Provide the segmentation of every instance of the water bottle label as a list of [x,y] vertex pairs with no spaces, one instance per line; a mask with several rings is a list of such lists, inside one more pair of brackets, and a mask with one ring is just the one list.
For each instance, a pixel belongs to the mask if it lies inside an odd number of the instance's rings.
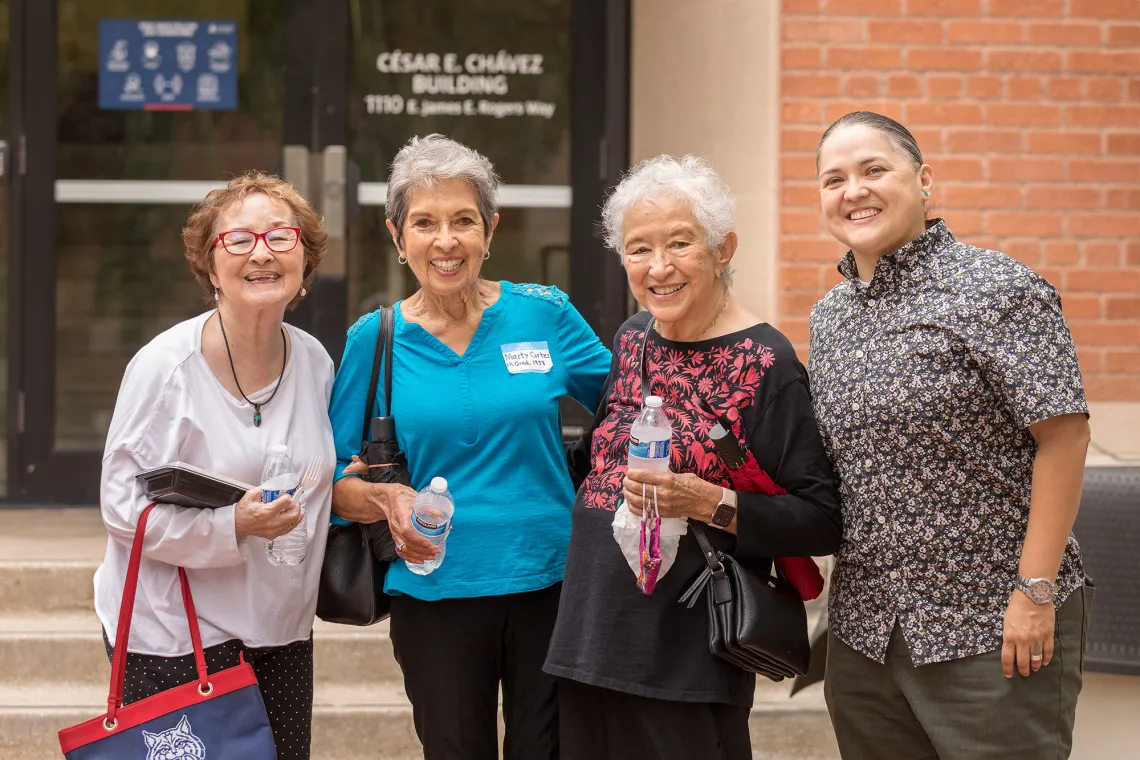
[[661,458],[668,459],[669,455],[669,440],[653,441],[641,441],[631,436],[630,441],[629,453],[634,456],[644,459],[657,459]]
[[419,533],[428,536],[432,536],[441,535],[445,533],[449,525],[449,521],[445,521],[441,523],[426,521],[421,515],[413,513],[414,526]]
[[294,488],[286,490],[284,489],[262,489],[262,499],[263,503],[269,503],[281,497],[283,494],[287,493],[292,496],[296,494],[298,488],[296,485]]

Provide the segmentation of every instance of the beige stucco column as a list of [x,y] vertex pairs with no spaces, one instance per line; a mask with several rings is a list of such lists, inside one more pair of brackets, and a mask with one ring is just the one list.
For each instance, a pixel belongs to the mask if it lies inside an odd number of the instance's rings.
[[736,193],[739,242],[734,295],[766,321],[776,324],[777,310],[779,219],[779,3],[732,0],[632,0],[631,152],[634,162],[661,153],[699,155],[710,162]]

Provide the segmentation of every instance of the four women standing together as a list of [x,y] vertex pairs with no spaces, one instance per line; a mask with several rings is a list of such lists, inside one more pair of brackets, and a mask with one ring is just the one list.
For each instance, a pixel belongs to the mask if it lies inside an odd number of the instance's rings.
[[[764,573],[774,557],[839,553],[830,599],[831,638],[826,693],[843,758],[1031,758],[1068,756],[1091,595],[1070,530],[1077,510],[1088,429],[1080,373],[1055,290],[1008,256],[958,243],[941,220],[925,218],[934,176],[907,129],[883,116],[856,112],[826,130],[818,151],[821,201],[828,230],[850,250],[839,267],[846,279],[812,310],[809,376],[786,339],[730,295],[736,245],[731,192],[705,162],[661,156],[637,166],[618,185],[602,212],[609,245],[618,253],[634,298],[647,310],[624,323],[610,353],[556,288],[489,281],[479,276],[498,222],[495,174],[487,158],[437,134],[408,142],[393,162],[386,207],[392,238],[421,289],[395,306],[392,407],[413,487],[366,483],[354,461],[379,319],[370,313],[352,327],[337,378],[319,343],[281,322],[319,262],[325,239],[313,210],[281,181],[254,173],[209,196],[186,229],[187,256],[219,308],[172,328],[139,352],[126,373],[108,440],[101,505],[110,535],[106,560],[96,576],[97,603],[106,633],[113,637],[126,550],[144,503],[133,474],[176,459],[254,483],[266,445],[284,442],[339,464],[302,498],[261,505],[257,488],[231,508],[206,512],[159,506],[148,529],[128,674],[129,701],[195,677],[178,616],[176,566],[188,567],[212,669],[247,655],[258,672],[280,758],[307,758],[312,694],[311,621],[329,511],[356,523],[387,520],[403,559],[419,564],[436,551],[410,527],[414,493],[439,474],[447,478],[458,505],[445,563],[428,576],[391,564],[384,589],[392,596],[391,635],[426,758],[495,758],[500,685],[507,758],[751,758],[748,720],[755,677],[710,654],[707,615],[676,603],[706,561],[693,533],[699,526],[715,548]],[[621,502],[639,516],[652,492],[661,517],[688,519],[673,562],[651,595],[641,591],[611,527]],[[669,473],[626,470],[630,428],[648,394],[660,396],[674,429]],[[779,495],[736,491],[708,432],[719,421],[754,455]],[[309,521],[310,558],[297,568],[270,567],[257,542],[287,532],[300,518]],[[558,411],[563,396],[597,412],[585,436],[564,453]],[[506,358],[521,344],[545,357],[523,373]],[[283,668],[303,686],[277,686]]]

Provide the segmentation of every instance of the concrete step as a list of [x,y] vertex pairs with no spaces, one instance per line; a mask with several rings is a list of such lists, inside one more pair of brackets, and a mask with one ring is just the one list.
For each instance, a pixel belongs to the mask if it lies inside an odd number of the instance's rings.
[[8,555],[0,554],[0,610],[10,614],[90,611],[94,609],[93,588],[93,575],[100,562],[94,561],[4,559]]
[[[17,615],[0,613],[0,684],[10,686],[34,682],[68,682],[84,684],[105,684],[110,673],[98,618],[90,611],[41,615],[29,614]],[[338,684],[400,682],[402,676],[393,656],[387,621],[367,628],[334,625],[317,621],[314,628],[314,654],[315,678],[318,683]]]
[[[411,710],[400,687],[390,685],[356,686],[316,684],[315,693],[312,757],[318,760],[408,760],[422,756],[412,720]],[[104,707],[105,689],[90,684],[30,684],[17,688],[0,686],[0,758],[7,760],[59,760],[57,730],[99,715]],[[788,701],[786,684],[758,684],[758,698],[749,720],[755,760],[837,760],[838,754],[817,686]]]

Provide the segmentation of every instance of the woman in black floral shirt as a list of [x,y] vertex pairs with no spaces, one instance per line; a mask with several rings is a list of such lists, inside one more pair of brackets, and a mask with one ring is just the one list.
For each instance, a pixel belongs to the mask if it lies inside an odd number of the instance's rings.
[[1078,507],[1089,431],[1082,378],[1056,290],[1027,267],[1000,253],[957,242],[942,219],[926,219],[934,176],[906,127],[878,114],[858,112],[843,117],[822,135],[817,156],[823,217],[830,233],[850,250],[838,268],[845,278],[811,311],[810,368],[815,407],[826,446],[840,478],[845,530],[829,598],[830,639],[825,693],[844,760],[911,758],[1031,760],[1068,757],[1092,596],[1071,531]]
[[[610,196],[603,213],[609,245],[621,255],[633,296],[648,310],[628,319],[616,336],[611,367],[593,425],[571,458],[571,469],[582,484],[572,514],[572,530],[559,613],[544,670],[559,677],[561,759],[629,758],[751,760],[748,720],[756,677],[710,654],[705,604],[688,609],[677,600],[706,566],[691,526],[697,522],[721,527],[704,531],[716,547],[767,573],[772,557],[832,554],[837,547],[841,531],[837,491],[812,412],[805,371],[785,337],[744,308],[729,292],[730,263],[736,250],[732,195],[713,170],[699,159],[662,156],[634,168]],[[661,517],[688,518],[688,533],[681,537],[675,562],[649,595],[643,593],[613,534],[615,511],[623,498],[635,515],[641,514],[643,486],[656,489]],[[673,429],[669,472],[627,471],[631,426],[644,404],[640,376],[642,345],[650,392],[662,398]],[[702,404],[728,420],[737,439],[746,442],[760,465],[786,493],[772,496],[732,491],[728,471],[708,436],[715,419]]]

